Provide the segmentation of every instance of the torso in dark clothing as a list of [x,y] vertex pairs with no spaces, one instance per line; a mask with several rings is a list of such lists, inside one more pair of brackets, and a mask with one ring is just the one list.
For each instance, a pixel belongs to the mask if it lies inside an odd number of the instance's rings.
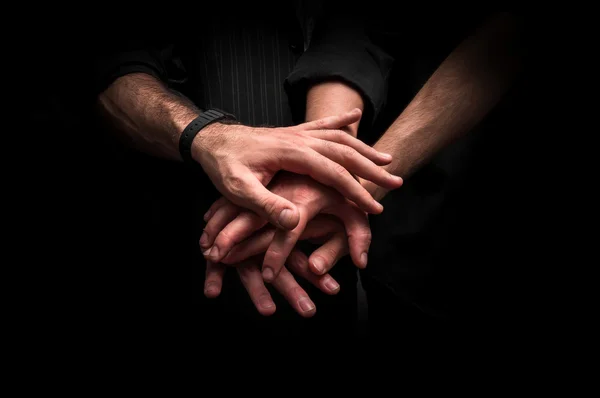
[[292,118],[283,84],[286,77],[292,70],[302,48],[302,33],[292,7],[279,7],[279,18],[268,17],[266,13],[255,10],[244,9],[208,20],[202,25],[195,39],[190,38],[177,49],[181,52],[182,63],[187,72],[189,79],[184,89],[186,94],[201,108],[215,107],[234,114],[239,121],[247,125],[256,126],[260,125],[285,126],[292,124]]

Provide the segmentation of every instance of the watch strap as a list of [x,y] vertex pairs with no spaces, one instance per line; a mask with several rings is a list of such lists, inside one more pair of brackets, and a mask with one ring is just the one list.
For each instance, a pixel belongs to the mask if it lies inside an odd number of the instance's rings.
[[235,119],[233,116],[220,110],[213,108],[202,112],[199,116],[189,123],[187,127],[183,131],[180,137],[179,144],[179,152],[184,162],[189,163],[195,163],[191,153],[193,141],[201,129],[214,122],[225,119]]

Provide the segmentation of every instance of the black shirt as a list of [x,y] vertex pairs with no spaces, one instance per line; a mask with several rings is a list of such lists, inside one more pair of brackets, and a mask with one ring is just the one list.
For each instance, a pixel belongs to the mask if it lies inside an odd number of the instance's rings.
[[239,7],[226,13],[216,13],[201,22],[194,31],[169,42],[162,42],[151,37],[123,37],[98,52],[95,76],[97,93],[103,90],[115,79],[128,73],[143,72],[154,75],[188,96],[201,108],[217,107],[236,115],[241,122],[251,125],[286,125],[303,122],[306,90],[313,83],[329,79],[339,79],[356,88],[362,95],[365,102],[365,109],[361,126],[370,126],[385,101],[387,76],[392,63],[392,58],[370,42],[366,35],[359,17],[326,6],[309,8],[310,2],[298,2],[305,6],[280,5],[272,9],[255,5]]

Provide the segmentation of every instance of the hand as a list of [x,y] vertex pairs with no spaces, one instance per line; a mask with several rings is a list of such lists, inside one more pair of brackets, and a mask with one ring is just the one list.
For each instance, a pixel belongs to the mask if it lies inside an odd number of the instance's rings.
[[[236,267],[239,276],[250,297],[259,313],[266,316],[271,315],[276,311],[276,307],[270,294],[266,287],[262,278],[259,266],[261,261],[260,257],[247,260]],[[284,267],[273,285],[278,292],[282,294],[299,315],[306,317],[312,317],[316,312],[316,306],[305,291],[297,282],[292,274]],[[288,266],[293,272],[307,280],[326,294],[337,294],[340,289],[339,284],[328,274],[320,276],[315,275],[309,271],[307,258],[302,252],[294,250],[287,261]],[[228,266],[207,262],[205,284],[204,291],[207,298],[216,298],[221,292],[224,274]]]
[[380,213],[383,209],[350,173],[389,188],[399,187],[403,180],[386,172],[379,165],[389,164],[391,156],[380,153],[358,140],[339,130],[333,130],[355,122],[362,116],[358,109],[340,116],[335,116],[291,127],[281,128],[253,128],[241,125],[228,125],[214,123],[206,127],[195,139],[192,148],[192,155],[201,165],[219,191],[233,203],[253,211],[274,225],[288,230],[297,227],[299,220],[298,210],[294,204],[265,188],[277,171],[284,170],[310,176],[323,184],[334,188],[365,211],[376,214]]
[[[344,225],[348,238],[349,250],[354,263],[359,267],[365,267],[367,263],[367,254],[371,238],[367,215],[336,192],[307,177],[284,172],[279,174],[269,187],[273,193],[289,200],[295,204],[299,211],[299,225],[291,231],[277,230],[264,258],[263,277],[270,282],[276,278],[286,259],[305,229],[308,222],[320,213],[331,214],[339,218]],[[200,241],[200,245],[206,258],[211,261],[220,262],[234,246],[265,225],[265,220],[253,213],[245,211],[240,214],[241,209],[225,200],[218,200],[204,216],[208,221]],[[318,261],[314,266],[319,269]]]
[[[337,218],[327,215],[318,215],[313,220],[309,221],[305,229],[300,237],[300,240],[308,240],[314,243],[323,244],[318,248],[312,252],[308,259],[308,267],[315,275],[323,275],[331,270],[338,260],[348,253],[348,243],[343,224]],[[259,231],[247,239],[233,247],[225,257],[221,260],[221,264],[234,265],[256,255],[264,253],[272,242],[276,232],[276,228],[269,226]],[[302,252],[298,255],[305,256]]]

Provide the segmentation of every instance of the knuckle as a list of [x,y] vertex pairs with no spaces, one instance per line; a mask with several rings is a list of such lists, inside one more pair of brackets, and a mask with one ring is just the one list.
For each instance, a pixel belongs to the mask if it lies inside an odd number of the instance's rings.
[[276,248],[269,248],[266,253],[265,256],[266,259],[269,259],[269,262],[273,262],[276,263],[280,261],[283,257],[283,252],[280,250]]
[[347,159],[351,159],[356,157],[358,154],[358,152],[354,149],[351,147],[346,145],[342,145],[340,149],[340,151],[343,157]]
[[298,229],[293,229],[295,230],[289,231],[285,234],[284,240],[284,244],[288,247],[293,246],[297,241],[302,231]]
[[372,240],[372,235],[370,231],[360,231],[362,232],[354,233],[350,233],[348,236],[349,239],[356,240],[363,242],[367,245],[370,245]]
[[223,230],[219,234],[215,240],[215,245],[222,249],[228,248],[232,246],[236,243],[234,239],[227,231]]
[[246,190],[246,183],[243,179],[236,175],[229,175],[225,177],[223,182],[228,191],[233,195],[237,197],[243,197]]
[[332,168],[333,172],[340,176],[346,176],[346,174],[348,174],[347,170],[341,165],[337,163],[332,164]]
[[340,251],[339,247],[335,247],[330,246],[322,249],[321,256],[325,261],[328,265],[334,259],[335,259]]
[[341,130],[334,130],[333,132],[333,136],[335,139],[335,141],[343,145],[347,145],[352,142],[353,137],[346,132]]
[[277,205],[277,201],[275,200],[271,197],[268,197],[264,198],[260,204],[260,205],[269,216],[275,216],[275,213],[278,207]]
[[323,143],[323,145],[328,152],[334,152],[334,154],[337,150],[337,145],[333,142],[329,140],[325,140]]
[[328,134],[332,135],[330,136],[339,139],[345,139],[346,135],[347,136],[349,135],[343,131],[339,129],[331,129],[333,130],[328,130]]
[[294,285],[289,286],[287,290],[289,295],[293,297],[296,296],[298,300],[302,299],[303,298],[308,298],[308,297],[305,292],[299,285],[296,284]]

